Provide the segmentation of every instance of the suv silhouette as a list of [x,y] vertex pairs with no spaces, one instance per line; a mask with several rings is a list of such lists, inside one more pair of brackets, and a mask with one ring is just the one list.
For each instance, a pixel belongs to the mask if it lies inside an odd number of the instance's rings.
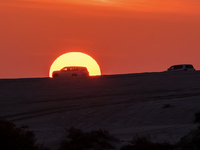
[[58,77],[63,77],[78,76],[89,76],[89,73],[86,67],[72,66],[68,67],[65,67],[58,71],[54,71],[52,74],[52,76],[53,78]]
[[192,66],[194,65],[188,64],[182,64],[178,65],[174,65],[169,68],[168,67],[168,71],[195,71],[194,67]]

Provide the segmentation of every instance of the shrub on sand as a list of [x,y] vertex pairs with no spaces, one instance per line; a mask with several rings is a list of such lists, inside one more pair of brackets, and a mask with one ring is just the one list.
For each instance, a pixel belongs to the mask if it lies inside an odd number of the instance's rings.
[[21,127],[16,127],[15,124],[10,121],[3,119],[0,118],[0,150],[51,150],[48,148],[43,147],[43,145],[39,144],[36,143],[35,135],[34,135],[33,131],[29,131],[25,129],[29,126],[26,125]]
[[193,130],[188,134],[180,139],[180,142],[177,144],[184,149],[193,150],[199,150],[200,148],[200,126],[197,126],[199,127],[195,130]]
[[170,104],[166,104],[161,108],[169,108],[173,106]]
[[175,146],[170,144],[171,143],[165,142],[160,143],[156,142],[156,143],[151,142],[149,137],[138,137],[138,135],[134,136],[132,140],[131,140],[129,145],[122,146],[120,150],[171,150],[175,148]]
[[108,149],[115,149],[115,145],[114,147],[111,143],[113,142],[117,142],[118,140],[109,134],[109,132],[105,130],[95,130],[88,132],[84,132],[80,129],[76,129],[72,127],[69,129],[67,129],[68,135],[62,140],[60,145],[59,150],[80,150],[93,149],[97,150]]
[[196,123],[200,122],[200,111],[197,112],[193,115],[195,116],[194,123]]

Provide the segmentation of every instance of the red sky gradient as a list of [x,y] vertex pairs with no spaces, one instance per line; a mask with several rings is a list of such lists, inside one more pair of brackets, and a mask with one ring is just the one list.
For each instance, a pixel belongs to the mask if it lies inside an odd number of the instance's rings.
[[96,60],[100,66],[103,75],[148,72],[155,72],[164,71],[173,64],[189,63],[193,64],[196,69],[200,70],[200,0],[170,0],[166,1],[162,0],[5,0],[0,0],[0,78],[18,78],[41,77],[47,77],[50,66],[57,57],[67,52],[76,51],[82,52],[88,54]]

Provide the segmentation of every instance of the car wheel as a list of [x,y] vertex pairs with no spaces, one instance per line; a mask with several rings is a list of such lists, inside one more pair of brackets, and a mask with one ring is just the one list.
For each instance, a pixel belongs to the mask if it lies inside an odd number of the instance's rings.
[[56,73],[54,75],[53,73],[53,78],[58,77],[60,76]]
[[72,74],[72,76],[77,76],[77,74]]

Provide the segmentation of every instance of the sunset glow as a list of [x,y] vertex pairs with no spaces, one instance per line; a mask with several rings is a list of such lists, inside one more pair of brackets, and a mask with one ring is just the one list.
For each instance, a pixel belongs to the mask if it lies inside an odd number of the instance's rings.
[[200,0],[170,0],[166,1],[162,0],[6,0],[0,1],[0,17],[1,23],[0,34],[2,35],[0,38],[0,70],[1,68],[0,78],[42,77],[50,76],[49,68],[52,63],[59,55],[72,51],[81,51],[94,57],[103,69],[100,71],[104,75],[149,72],[160,72],[165,70],[172,65],[190,63],[198,70],[200,69],[200,46],[199,42],[200,24]]
[[79,66],[86,67],[88,69],[89,73],[90,76],[94,76],[101,75],[100,67],[99,66],[97,62],[90,56],[86,54],[79,52],[70,52],[62,55],[57,58],[56,59],[52,64],[50,68],[49,75],[49,77],[52,77],[52,72],[58,70],[62,69],[63,67],[72,66]]

